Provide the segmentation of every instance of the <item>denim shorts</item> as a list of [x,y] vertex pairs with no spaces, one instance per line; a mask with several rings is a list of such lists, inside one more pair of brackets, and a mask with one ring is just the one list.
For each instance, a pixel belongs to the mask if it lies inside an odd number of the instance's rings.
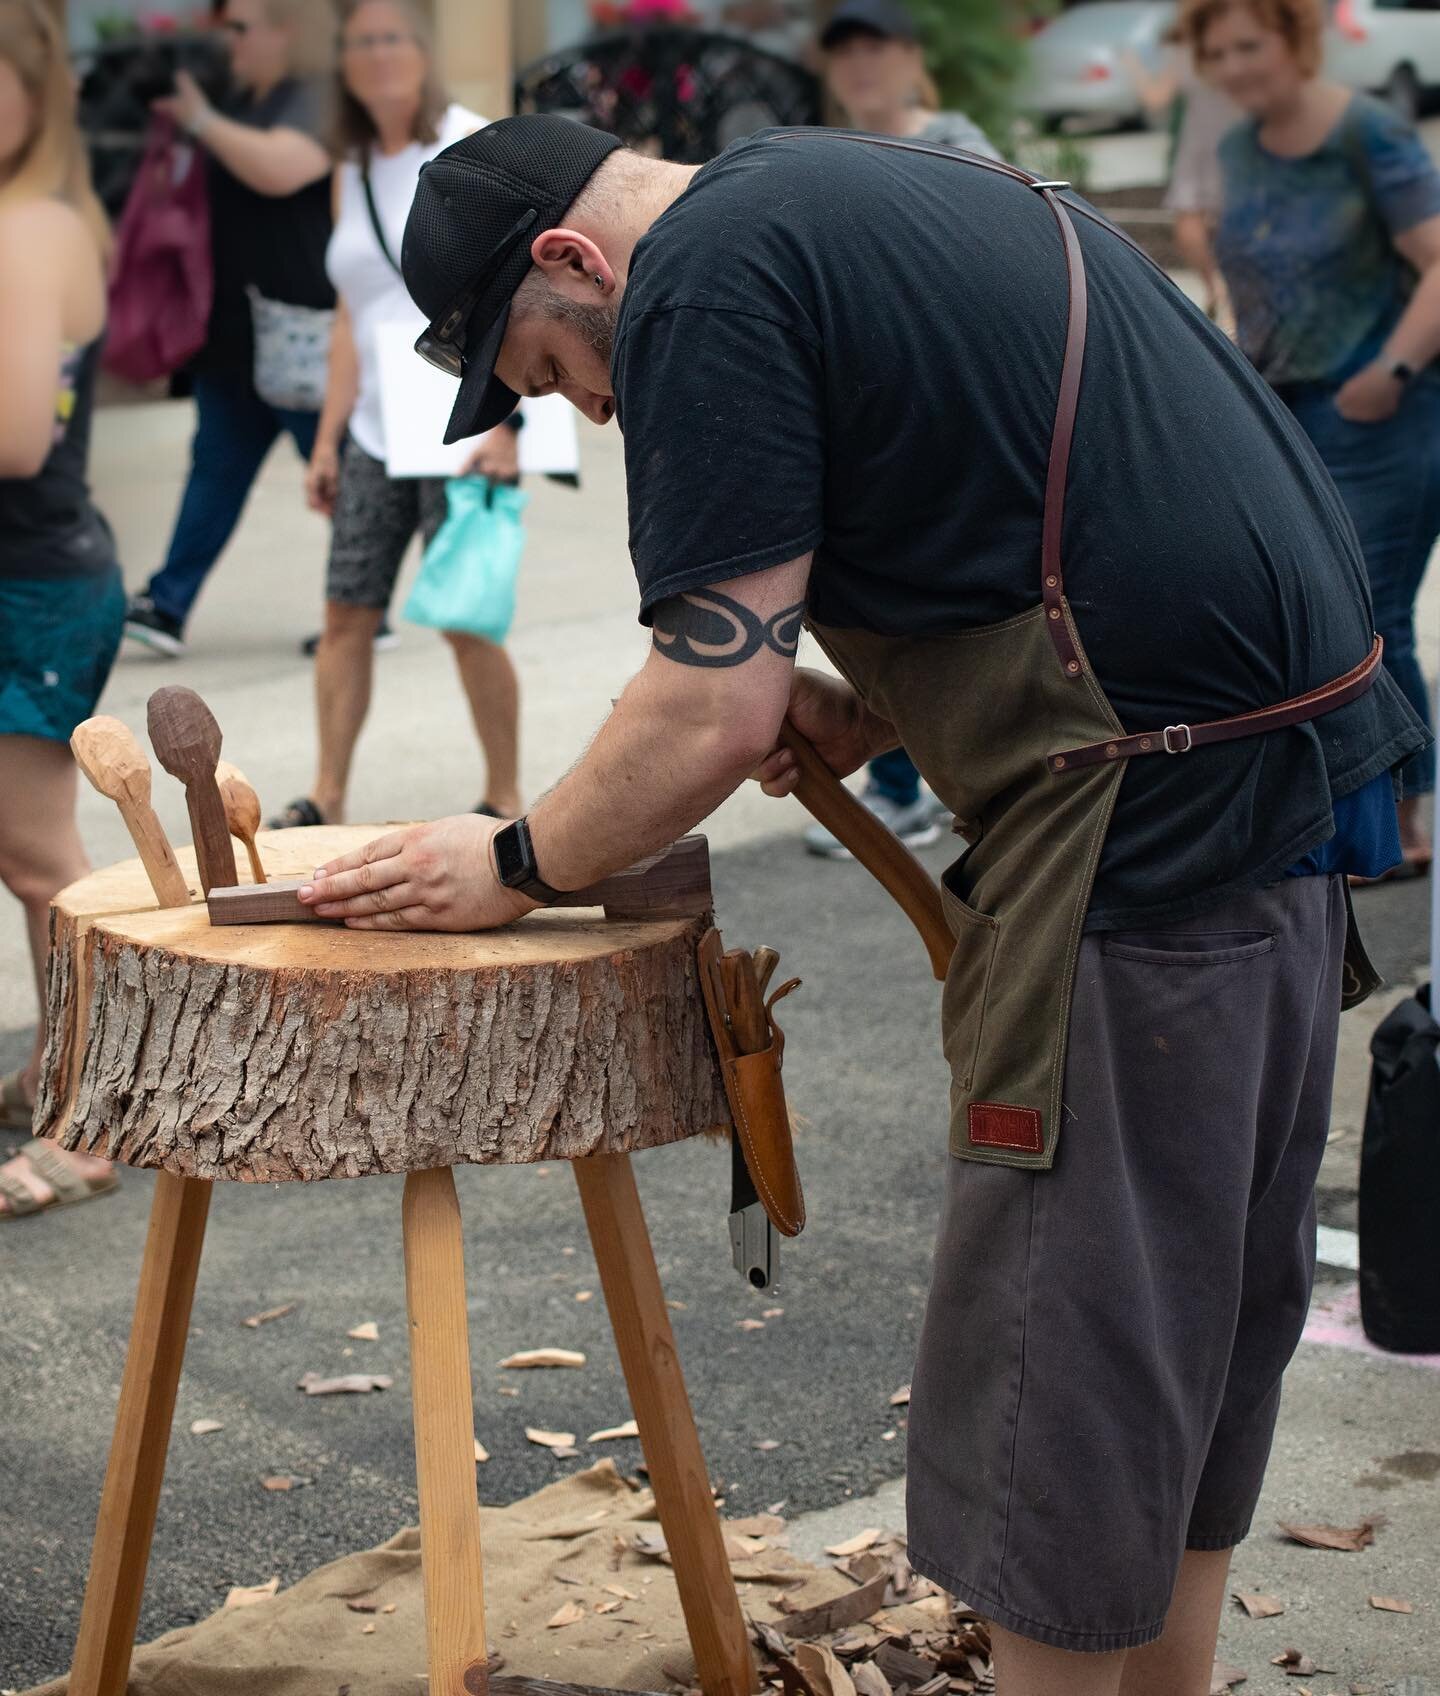
[[1037,1172],[950,1158],[934,1267],[913,1385],[908,1438],[908,1539],[911,1564],[982,1615],[1019,1635],[1069,1650],[1103,1652],[1138,1647],[1160,1636],[1184,1550],[1227,1550],[1247,1535],[1268,1460],[1283,1376],[1306,1322],[1315,1256],[1314,1184],[1328,1133],[1347,912],[1340,878],[1313,875],[1233,898],[1183,923],[1143,933],[1087,933],[1078,960],[1056,1166]]
[[0,735],[21,735],[67,742],[76,725],[93,714],[114,660],[121,636],[126,604],[120,570],[113,564],[107,571],[83,575],[27,578],[0,576]]

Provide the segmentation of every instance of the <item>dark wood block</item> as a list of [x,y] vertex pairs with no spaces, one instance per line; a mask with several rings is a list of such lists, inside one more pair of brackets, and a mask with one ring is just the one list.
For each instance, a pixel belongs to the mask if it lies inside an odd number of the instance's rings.
[[[708,912],[713,904],[707,839],[701,835],[693,835],[617,874],[579,891],[566,892],[554,905],[566,908],[603,906],[607,919],[618,921],[691,917]],[[213,925],[292,923],[333,923],[299,902],[298,891],[308,879],[255,886],[217,887],[208,892],[208,914]]]

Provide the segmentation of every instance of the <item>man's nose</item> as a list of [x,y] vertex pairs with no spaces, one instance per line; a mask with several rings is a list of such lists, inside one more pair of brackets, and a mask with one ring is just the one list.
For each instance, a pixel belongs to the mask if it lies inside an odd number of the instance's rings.
[[599,395],[579,385],[567,383],[561,386],[561,392],[570,403],[593,423],[603,426],[609,422],[613,414],[613,401],[611,397]]

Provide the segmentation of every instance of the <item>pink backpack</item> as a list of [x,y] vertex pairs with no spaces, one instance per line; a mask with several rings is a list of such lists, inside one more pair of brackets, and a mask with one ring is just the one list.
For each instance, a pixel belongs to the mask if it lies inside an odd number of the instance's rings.
[[108,328],[103,361],[107,370],[129,382],[142,383],[170,374],[194,356],[204,344],[213,295],[210,217],[203,158],[197,145],[178,136],[173,122],[153,119],[143,158],[119,223],[109,299]]

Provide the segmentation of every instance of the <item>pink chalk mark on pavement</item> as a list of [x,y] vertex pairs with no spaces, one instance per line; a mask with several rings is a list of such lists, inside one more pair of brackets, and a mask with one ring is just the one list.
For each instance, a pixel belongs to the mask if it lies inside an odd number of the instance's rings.
[[1440,1354],[1414,1354],[1396,1353],[1379,1348],[1366,1337],[1361,1324],[1358,1285],[1351,1284],[1341,1295],[1313,1302],[1303,1337],[1304,1342],[1343,1348],[1382,1359],[1440,1371]]

